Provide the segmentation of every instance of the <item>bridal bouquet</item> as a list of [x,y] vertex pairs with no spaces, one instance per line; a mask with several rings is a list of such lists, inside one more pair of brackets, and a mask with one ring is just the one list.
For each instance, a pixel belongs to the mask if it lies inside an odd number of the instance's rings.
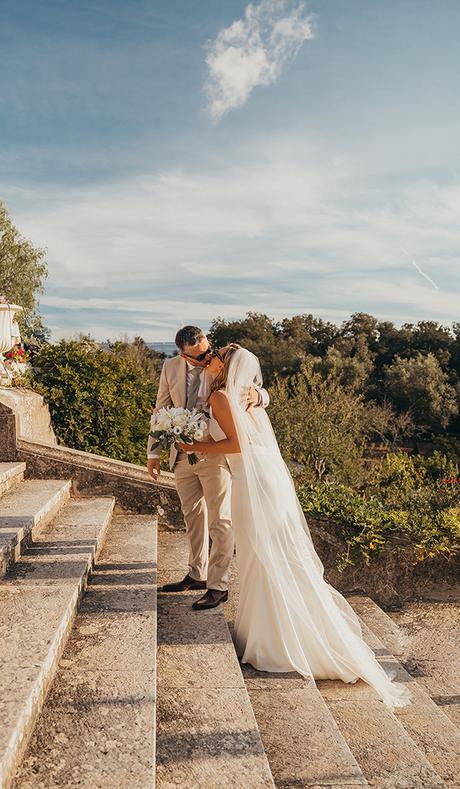
[[[202,440],[207,427],[206,415],[196,409],[191,410],[177,407],[160,408],[152,415],[150,436],[156,440],[151,449],[163,448],[167,450],[174,446],[179,450],[178,442],[189,444]],[[195,452],[187,455],[189,463],[192,465],[198,462],[198,458]]]

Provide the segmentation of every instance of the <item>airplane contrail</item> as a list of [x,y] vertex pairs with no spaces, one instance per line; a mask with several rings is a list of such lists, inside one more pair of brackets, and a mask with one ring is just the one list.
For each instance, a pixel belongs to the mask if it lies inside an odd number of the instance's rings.
[[[439,290],[439,288],[437,284],[432,280],[430,276],[426,274],[414,260],[411,260],[412,264],[416,269],[434,288]],[[409,253],[407,251],[404,247],[400,247],[401,251],[409,257]]]
[[424,272],[422,270],[415,261],[411,261],[413,265],[417,270],[434,288],[439,290],[439,288],[435,282]]

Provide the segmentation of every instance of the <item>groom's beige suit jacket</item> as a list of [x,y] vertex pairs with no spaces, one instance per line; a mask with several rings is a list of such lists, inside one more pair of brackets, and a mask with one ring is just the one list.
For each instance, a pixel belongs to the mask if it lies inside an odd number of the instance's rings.
[[[163,365],[160,378],[155,408],[152,415],[151,422],[153,422],[154,415],[160,408],[173,406],[185,408],[186,404],[186,384],[187,362],[179,355],[174,357],[166,359]],[[153,439],[149,435],[147,447],[147,457],[157,457],[159,453],[152,449]],[[171,470],[173,469],[178,456],[178,452],[173,446],[170,451],[169,463]]]

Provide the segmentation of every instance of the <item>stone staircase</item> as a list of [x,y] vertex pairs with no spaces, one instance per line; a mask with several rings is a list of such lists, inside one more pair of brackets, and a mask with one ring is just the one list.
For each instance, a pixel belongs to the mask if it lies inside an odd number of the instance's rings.
[[23,789],[42,787],[152,787],[154,783],[155,757],[155,671],[156,616],[155,559],[156,545],[154,523],[151,516],[120,513],[114,515],[65,646],[51,687],[32,735],[26,754],[17,770],[12,786]]
[[[403,651],[404,635],[385,612],[366,596],[348,596],[348,600],[360,617],[364,638],[383,665],[397,670],[397,681],[410,683],[414,703],[393,713],[380,701],[373,690],[362,681],[349,685],[336,681],[319,681],[314,685],[294,673],[281,675],[258,672],[242,664],[243,673],[276,786],[282,787],[343,786],[368,785],[387,789],[429,787],[460,787],[460,731],[397,660],[391,650],[399,654]],[[230,601],[223,607],[231,630],[238,599],[238,577],[233,565]]]
[[152,786],[154,773],[156,602],[156,520],[150,515],[114,514],[114,496],[71,498],[71,480],[24,480],[25,463],[0,463],[0,535],[2,577],[0,583],[0,787],[81,786]]
[[368,597],[348,597],[362,621],[364,636],[382,664],[396,668],[399,681],[409,683],[415,703],[392,714],[363,681],[352,685],[331,681],[308,682],[297,675],[259,672],[238,662],[230,636],[238,597],[238,576],[233,562],[229,602],[212,611],[194,612],[190,606],[197,593],[156,594],[157,542],[159,584],[180,577],[187,565],[187,544],[183,530],[158,526],[152,513],[123,511],[112,495],[75,497],[70,480],[28,479],[24,462],[0,463],[0,789],[78,789],[195,789],[275,787],[340,787],[369,786],[388,789],[431,789],[460,787],[460,730],[400,662],[405,646],[404,632]]

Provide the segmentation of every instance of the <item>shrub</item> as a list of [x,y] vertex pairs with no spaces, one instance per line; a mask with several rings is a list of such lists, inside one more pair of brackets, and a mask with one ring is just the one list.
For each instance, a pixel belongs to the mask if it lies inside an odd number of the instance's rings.
[[35,354],[32,387],[44,396],[50,410],[53,427],[60,443],[73,448],[135,463],[145,464],[147,438],[150,418],[156,394],[156,385],[139,364],[103,350],[89,338],[68,341],[64,340],[56,344],[46,344]]
[[366,435],[363,413],[365,408],[362,397],[342,388],[332,372],[326,379],[314,369],[314,360],[308,359],[301,367],[300,371],[288,380],[278,378],[269,390],[271,399],[269,414],[285,460],[297,464],[304,469],[304,474],[317,481],[338,481],[354,485],[365,475],[363,457]]
[[446,468],[452,468],[446,458],[438,454],[435,458],[407,458],[401,455],[389,456],[382,463],[382,495],[375,481],[369,492],[358,492],[349,486],[337,484],[322,485],[314,484],[299,486],[298,495],[305,512],[325,516],[340,524],[347,548],[338,558],[337,567],[341,570],[363,557],[367,564],[371,558],[378,555],[384,547],[403,544],[412,550],[415,562],[441,555],[451,557],[460,550],[460,485],[447,483],[444,476]]

